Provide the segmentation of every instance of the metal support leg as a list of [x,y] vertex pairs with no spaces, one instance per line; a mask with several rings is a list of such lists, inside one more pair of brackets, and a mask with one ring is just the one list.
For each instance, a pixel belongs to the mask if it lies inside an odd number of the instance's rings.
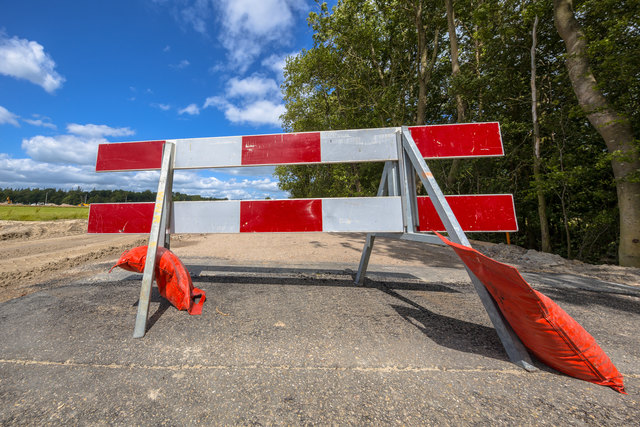
[[[471,248],[471,246],[431,172],[407,128],[403,128],[403,143],[404,149],[418,174],[452,241]],[[482,283],[469,269],[465,267],[470,277],[475,289],[489,316],[510,360],[514,363],[529,371],[536,370],[525,347],[515,333],[502,314],[495,301]]]
[[416,195],[411,193],[410,176],[414,174],[413,169],[403,147],[403,137],[401,132],[397,132],[398,165],[398,174],[403,217],[403,233],[415,233],[414,211],[411,198],[415,199]]
[[366,241],[363,250],[358,270],[355,281],[355,284],[359,286],[363,284],[370,257],[375,239],[375,234],[367,234]]
[[173,210],[172,191],[174,170],[170,167],[167,178],[167,188],[168,190],[165,195],[165,204],[163,216],[164,220],[164,225],[162,229],[164,230],[164,238],[160,240],[163,244],[166,249],[170,249],[171,237],[171,230],[173,215]]
[[156,199],[145,264],[133,337],[140,338],[145,335],[149,308],[151,289],[154,278],[157,248],[159,243],[164,244],[166,240],[167,217],[169,216],[169,209],[167,201],[167,193],[172,192],[171,183],[172,167],[174,149],[174,145],[170,143],[165,143],[163,153],[163,157]]
[[[362,285],[363,283],[375,239],[375,234],[369,233],[367,235],[356,277],[355,282],[356,285]],[[391,185],[395,185],[396,179],[392,175],[396,170],[392,162],[388,161],[385,164],[377,193],[377,196],[383,196],[389,193],[389,188]]]

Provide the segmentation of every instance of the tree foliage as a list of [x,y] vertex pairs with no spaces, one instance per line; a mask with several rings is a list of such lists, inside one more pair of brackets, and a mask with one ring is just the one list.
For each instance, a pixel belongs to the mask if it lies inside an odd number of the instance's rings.
[[[619,226],[615,180],[611,169],[611,154],[577,102],[565,65],[566,50],[554,26],[552,0],[454,0],[460,71],[452,78],[446,14],[443,0],[340,0],[332,10],[320,3],[317,13],[311,13],[308,20],[314,34],[314,46],[287,60],[283,87],[286,111],[282,118],[287,132],[410,125],[417,122],[421,55],[418,48],[418,25],[422,26],[429,58],[433,57],[428,76],[424,122],[428,124],[453,123],[457,117],[456,94],[462,97],[468,121],[500,121],[506,156],[500,159],[463,160],[445,192],[457,194],[514,193],[520,231],[512,238],[517,244],[540,250],[540,227],[537,209],[538,189],[544,193],[553,251],[562,255],[593,262],[616,262]],[[640,132],[640,2],[636,0],[574,0],[576,14],[588,40],[590,62],[604,95],[621,113],[631,118],[636,141]],[[277,167],[281,187],[295,197],[375,195],[381,169],[379,164]],[[531,112],[531,30],[536,14],[539,18],[536,55],[538,110],[541,146],[540,181],[533,180],[533,138]],[[430,164],[442,186],[446,183],[451,161],[435,161]],[[483,235],[478,238],[500,240],[503,236]],[[423,11],[419,24],[415,18],[418,8]]]

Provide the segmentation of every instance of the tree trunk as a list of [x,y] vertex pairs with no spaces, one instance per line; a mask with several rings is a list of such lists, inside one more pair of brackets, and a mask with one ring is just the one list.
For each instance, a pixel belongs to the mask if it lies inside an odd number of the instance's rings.
[[536,56],[537,34],[538,16],[536,15],[533,25],[532,34],[531,57],[531,94],[532,98],[531,105],[533,126],[534,148],[534,166],[533,170],[538,202],[538,214],[540,223],[541,241],[541,248],[543,252],[551,252],[550,235],[548,221],[546,211],[546,201],[542,186],[542,178],[540,170],[542,161],[540,151],[540,145],[541,141],[537,113],[537,108],[538,98],[536,84]]
[[[458,76],[460,72],[457,37],[455,29],[455,20],[452,0],[445,0],[445,5],[448,24],[448,31],[450,43],[450,47],[452,68],[452,76],[454,79]],[[460,159],[454,159],[453,161],[447,177],[446,188],[451,188],[455,183],[460,164]],[[456,93],[457,123],[463,123],[465,120],[465,109],[462,97],[459,93]]]
[[414,6],[415,16],[415,24],[417,32],[418,46],[418,81],[419,85],[418,92],[418,98],[416,120],[416,125],[424,125],[426,122],[426,111],[427,89],[428,84],[431,78],[431,73],[437,58],[439,31],[437,26],[435,30],[433,51],[430,60],[428,56],[428,48],[425,28],[423,24],[423,15],[422,2],[418,1]]
[[422,4],[419,0],[415,8],[415,24],[417,32],[418,50],[418,81],[419,85],[417,109],[416,125],[425,125],[426,101],[426,86],[425,75],[427,71],[427,59],[428,53],[427,49],[426,36],[422,22]]
[[611,161],[616,184],[620,219],[620,243],[618,252],[620,265],[640,267],[640,183],[628,179],[640,169],[640,158],[634,145],[632,128],[629,119],[616,112],[609,104],[602,93],[597,87],[597,83],[589,64],[586,54],[586,41],[579,24],[575,18],[571,0],[554,0],[554,21],[559,34],[565,43],[567,52],[566,64],[572,85],[580,106],[585,112],[589,121],[603,138],[609,151],[614,154]]

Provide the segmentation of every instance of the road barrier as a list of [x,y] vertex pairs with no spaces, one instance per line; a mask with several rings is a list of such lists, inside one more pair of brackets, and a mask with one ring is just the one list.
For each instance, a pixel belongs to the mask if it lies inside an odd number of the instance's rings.
[[[310,232],[368,232],[356,278],[356,284],[362,285],[376,235],[442,245],[442,241],[431,232],[446,231],[453,242],[470,248],[465,232],[505,232],[518,231],[512,195],[474,195],[444,196],[424,159],[491,157],[504,155],[499,123],[462,124],[225,137],[201,138],[103,144],[99,146],[96,168],[97,172],[147,170],[160,170],[156,203],[91,204],[89,226],[89,233],[150,233],[147,260],[144,270],[134,334],[138,338],[145,334],[157,246],[170,247],[170,234],[178,233]],[[355,162],[386,162],[376,197],[272,200],[173,202],[171,197],[174,170],[228,167]],[[471,280],[494,326],[510,360],[528,370],[534,369],[526,349],[503,316],[483,283],[467,268]],[[416,190],[416,175],[429,196],[418,198]]]

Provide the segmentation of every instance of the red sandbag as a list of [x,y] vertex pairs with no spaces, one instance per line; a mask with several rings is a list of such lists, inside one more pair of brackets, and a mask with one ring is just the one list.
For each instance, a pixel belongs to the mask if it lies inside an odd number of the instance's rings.
[[606,386],[625,394],[622,376],[595,340],[584,328],[548,297],[533,289],[522,277],[516,268],[496,261],[471,248],[454,243],[436,233],[448,245],[452,247],[465,264],[485,286],[496,301],[506,319],[526,347],[540,360],[552,368],[571,376],[597,384]]
[[[158,247],[156,254],[155,278],[160,294],[170,302],[179,310],[187,310],[189,314],[194,315],[201,314],[203,304],[206,299],[205,292],[193,286],[190,276],[186,268],[176,255],[169,250],[163,247]],[[145,264],[147,251],[147,246],[139,246],[123,253],[118,261],[111,269],[119,267],[129,271],[143,273]],[[194,304],[194,299],[200,295],[200,300]]]

